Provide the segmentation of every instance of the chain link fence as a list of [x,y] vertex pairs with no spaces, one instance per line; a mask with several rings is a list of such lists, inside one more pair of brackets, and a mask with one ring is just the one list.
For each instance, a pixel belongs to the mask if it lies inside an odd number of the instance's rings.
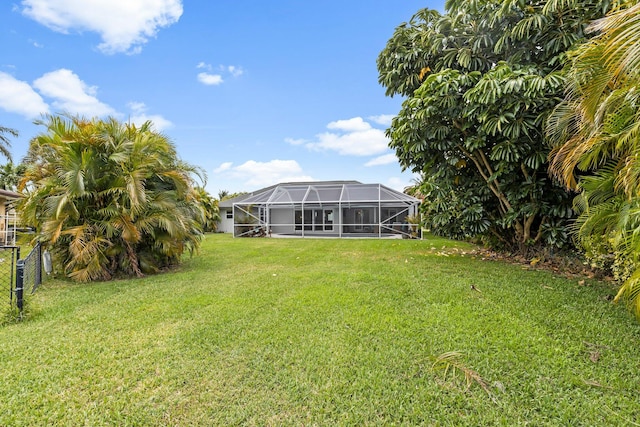
[[13,246],[0,246],[0,290],[8,299],[9,305],[14,306],[15,302],[14,288],[16,276],[16,268],[17,262],[20,256],[20,248]]
[[20,259],[20,248],[15,246],[0,246],[0,289],[8,296],[10,307],[22,311],[24,304],[24,294],[29,293],[33,294],[42,282],[42,247],[38,243],[24,259]]
[[27,292],[34,293],[42,282],[42,248],[39,242],[23,260],[23,289]]

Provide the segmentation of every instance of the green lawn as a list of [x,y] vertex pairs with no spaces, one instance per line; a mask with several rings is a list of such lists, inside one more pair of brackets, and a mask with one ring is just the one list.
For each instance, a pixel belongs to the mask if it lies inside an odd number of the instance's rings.
[[[209,235],[199,255],[186,261],[178,272],[135,280],[81,285],[52,280],[45,283],[31,301],[33,312],[27,322],[0,326],[0,426],[201,425],[509,425],[627,425],[640,420],[640,325],[624,308],[607,301],[616,289],[587,279],[586,284],[513,265],[473,258],[457,250],[468,246],[444,240],[233,239],[227,235]],[[476,379],[467,387],[463,371],[445,373],[433,367],[434,358],[452,350],[462,354],[455,360]]]

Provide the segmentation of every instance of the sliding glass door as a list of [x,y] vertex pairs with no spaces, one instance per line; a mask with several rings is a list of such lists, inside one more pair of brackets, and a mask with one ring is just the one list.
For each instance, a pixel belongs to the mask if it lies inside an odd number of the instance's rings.
[[334,230],[334,209],[312,208],[306,208],[303,210],[295,210],[295,229],[298,231],[302,230],[309,231],[330,232]]

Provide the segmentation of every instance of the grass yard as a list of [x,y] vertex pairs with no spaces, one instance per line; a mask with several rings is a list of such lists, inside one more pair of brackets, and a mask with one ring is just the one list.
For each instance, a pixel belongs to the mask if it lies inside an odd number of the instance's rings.
[[[466,245],[438,239],[420,241],[386,240],[234,239],[227,235],[209,235],[199,255],[186,261],[179,271],[143,279],[81,285],[51,279],[31,299],[32,313],[27,322],[0,326],[0,426],[205,425],[434,425],[477,426],[500,425],[570,426],[631,425],[640,422],[640,325],[625,309],[606,300],[616,291],[607,284],[556,277],[549,273],[463,255],[456,250]],[[433,358],[455,351],[450,362],[460,368],[446,373]]]

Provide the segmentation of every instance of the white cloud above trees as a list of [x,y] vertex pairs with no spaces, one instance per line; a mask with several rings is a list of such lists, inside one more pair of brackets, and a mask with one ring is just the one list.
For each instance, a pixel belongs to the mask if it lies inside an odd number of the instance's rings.
[[29,83],[19,80],[7,73],[0,72],[0,108],[8,112],[19,114],[29,119],[35,118],[44,113],[49,113],[49,107],[40,95],[33,89]]
[[[304,145],[309,149],[315,151],[334,151],[341,155],[364,156],[378,155],[388,150],[388,140],[383,130],[372,127],[371,124],[360,117],[355,117],[350,119],[333,121],[327,125],[328,132],[321,133],[316,135],[315,140],[304,142]],[[304,140],[288,138],[285,141],[293,145],[302,145]]]
[[333,130],[338,130],[346,132],[355,132],[366,131],[371,129],[371,125],[363,120],[361,117],[356,117],[351,119],[343,120],[339,120],[331,122],[327,125],[327,128]]
[[222,163],[214,172],[242,183],[243,187],[249,190],[256,189],[283,182],[315,181],[312,177],[304,174],[300,165],[294,160],[282,160],[276,159],[265,162],[250,160],[240,165],[236,166],[229,162]]
[[392,119],[396,116],[389,114],[385,114],[381,115],[371,116],[367,118],[375,123],[385,126],[390,126],[392,121]]
[[214,169],[214,173],[220,173],[228,170],[232,167],[233,163],[231,162],[223,162],[218,168]]
[[47,73],[33,82],[33,87],[37,89],[42,95],[53,99],[52,104],[56,112],[66,112],[90,117],[112,115],[117,112],[106,104],[98,100],[97,96],[97,87],[88,85],[80,79],[78,75],[67,69],[60,69],[55,71]]
[[130,121],[139,126],[148,121],[151,121],[155,130],[159,132],[172,127],[173,123],[160,115],[154,114],[151,115],[147,114],[147,106],[141,102],[131,102],[126,105],[131,109]]
[[36,79],[32,84],[18,79],[7,73],[0,72],[0,109],[12,113],[21,115],[28,119],[34,119],[49,113],[65,113],[82,116],[89,118],[111,116],[140,125],[148,120],[152,121],[155,130],[162,131],[173,126],[172,122],[158,114],[148,114],[146,105],[142,102],[131,102],[127,104],[130,113],[124,114],[98,99],[98,87],[89,85],[70,69],[60,69],[47,73]]
[[18,114],[28,118],[35,118],[47,113],[54,112],[76,114],[90,117],[112,115],[117,113],[114,109],[97,98],[97,87],[88,85],[69,69],[59,69],[43,75],[35,80],[32,84],[18,79],[6,73],[0,72],[0,107],[6,111]]
[[369,167],[374,166],[378,166],[396,163],[398,160],[395,154],[391,153],[390,153],[375,158],[366,163],[365,166]]
[[96,47],[102,52],[108,54],[120,53],[135,54],[140,52],[143,45],[156,36],[160,29],[171,25],[177,22],[183,13],[182,0],[23,0],[21,4],[24,15],[56,32],[67,34],[75,32],[79,33],[87,31],[97,33],[103,41]]

